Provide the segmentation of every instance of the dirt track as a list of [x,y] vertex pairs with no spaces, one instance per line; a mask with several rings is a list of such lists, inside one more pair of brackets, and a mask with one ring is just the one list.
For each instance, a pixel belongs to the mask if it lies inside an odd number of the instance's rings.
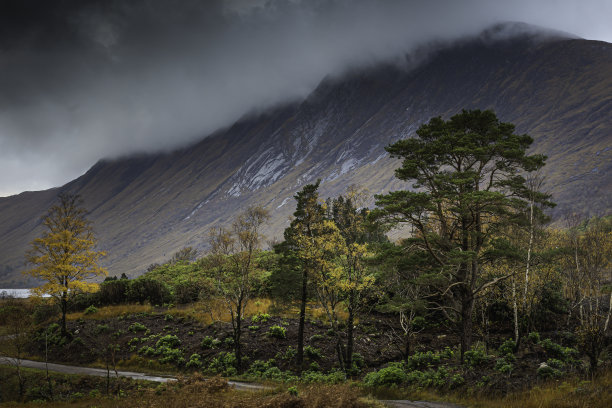
[[[104,369],[66,365],[50,363],[46,364],[43,362],[28,360],[18,360],[22,367],[45,370],[46,368],[50,371],[68,374],[87,375],[106,377],[109,373]],[[453,404],[422,401],[394,400],[385,400],[384,403],[390,407],[397,408],[462,408],[461,406]],[[158,376],[135,372],[125,371],[118,371],[117,376],[140,380],[144,380],[163,383],[177,380],[170,376]],[[258,384],[240,382],[232,381],[228,381],[228,384],[238,390],[251,391],[255,391],[265,389],[265,386]],[[0,364],[16,365],[16,359],[0,356]],[[114,376],[114,371],[111,371],[109,375]]]

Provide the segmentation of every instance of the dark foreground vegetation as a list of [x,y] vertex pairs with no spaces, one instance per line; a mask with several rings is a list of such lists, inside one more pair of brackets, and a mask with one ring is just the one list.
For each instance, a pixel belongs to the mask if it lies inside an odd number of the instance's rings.
[[[319,183],[305,185],[296,195],[296,210],[282,242],[270,243],[271,250],[263,251],[260,230],[270,215],[262,207],[250,207],[229,226],[210,230],[208,253],[201,257],[192,247],[180,250],[163,265],[151,265],[140,278],[109,277],[97,289],[84,282],[90,266],[93,275],[105,272],[97,266],[92,233],[78,208],[67,216],[51,211],[46,219],[50,227],[72,223],[87,236],[84,255],[79,253],[79,240],[73,232],[52,230],[34,245],[40,256],[29,258],[40,278],[50,280],[45,289],[53,299],[4,300],[0,312],[3,355],[105,367],[108,371],[106,395],[116,398],[129,391],[116,377],[113,389],[109,380],[119,368],[195,375],[182,382],[138,394],[143,406],[233,406],[365,406],[377,403],[363,396],[398,397],[426,395],[431,392],[475,404],[527,404],[526,399],[540,400],[542,406],[598,406],[610,392],[600,392],[599,385],[609,383],[612,360],[612,267],[612,217],[586,219],[568,213],[561,228],[546,227],[545,209],[552,205],[537,174],[546,157],[526,154],[532,138],[515,134],[513,125],[499,122],[492,112],[466,111],[446,121],[436,117],[419,129],[417,138],[400,141],[386,149],[403,162],[396,175],[418,188],[376,196],[377,209],[367,210],[368,194],[351,186],[343,196],[321,200],[318,194]],[[231,377],[272,384],[275,389],[251,397],[225,393],[222,381],[201,382],[201,375]],[[33,383],[15,360],[13,370],[19,390],[3,391],[3,399],[32,400]],[[391,243],[386,232],[398,228],[406,237]],[[196,392],[207,394],[206,402],[194,402]],[[56,400],[51,391],[39,398]],[[57,257],[56,248],[62,248],[65,257]],[[550,390],[561,383],[561,391]]]

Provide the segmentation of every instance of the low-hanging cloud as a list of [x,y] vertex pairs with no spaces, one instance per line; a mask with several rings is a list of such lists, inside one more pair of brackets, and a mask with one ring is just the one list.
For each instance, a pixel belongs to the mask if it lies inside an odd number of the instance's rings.
[[612,4],[609,0],[587,1],[544,0],[540,1],[446,0],[282,0],[270,1],[242,0],[164,1],[160,0],[112,1],[50,1],[19,0],[3,2],[0,8],[0,196],[59,185],[77,176],[101,158],[176,148],[197,140],[250,112],[305,97],[327,75],[341,74],[346,69],[395,58],[433,41],[445,41],[476,34],[492,24],[507,21],[520,21],[569,32],[591,39],[612,40],[609,18],[612,14]]

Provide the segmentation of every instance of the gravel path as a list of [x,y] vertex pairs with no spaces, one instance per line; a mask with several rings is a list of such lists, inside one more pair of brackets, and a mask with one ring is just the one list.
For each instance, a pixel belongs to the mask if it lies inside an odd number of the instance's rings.
[[[104,369],[48,363],[48,367],[49,371],[70,374],[88,375],[106,377],[108,372]],[[144,380],[163,383],[176,381],[176,378],[169,376],[159,376],[142,373],[127,371],[118,371],[118,376],[140,380]],[[245,390],[254,391],[266,389],[264,385],[232,381],[227,381],[230,386],[238,390]],[[44,362],[28,360],[19,360],[22,367],[46,370]],[[15,365],[15,359],[6,357],[0,356],[0,364]],[[114,371],[111,371],[111,376],[115,376]]]
[[[383,403],[393,408],[465,408],[455,404],[434,402],[401,400],[384,400]],[[49,371],[69,374],[88,375],[106,377],[108,372],[104,369],[65,365],[52,363],[48,363],[48,367]],[[163,383],[176,381],[176,378],[169,376],[159,376],[142,373],[127,371],[118,371],[118,376],[140,380],[144,380]],[[229,385],[237,390],[250,391],[263,390],[269,387],[260,384],[232,381],[228,381]],[[19,360],[22,367],[45,370],[46,367],[44,362],[28,360]],[[0,364],[15,365],[16,359],[0,356]],[[111,376],[115,376],[114,371],[111,371]]]

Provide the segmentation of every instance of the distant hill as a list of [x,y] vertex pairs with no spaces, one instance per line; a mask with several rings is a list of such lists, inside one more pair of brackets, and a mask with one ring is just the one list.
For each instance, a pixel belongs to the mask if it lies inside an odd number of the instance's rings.
[[382,65],[324,80],[312,94],[303,101],[243,119],[189,147],[174,152],[100,161],[82,176],[60,188],[0,198],[0,287],[21,287],[33,284],[18,272],[24,268],[23,259],[29,242],[41,232],[40,218],[61,190],[78,192],[84,197],[102,249],[110,253],[104,262],[112,274],[140,275],[153,262],[163,262],[184,245],[205,248],[210,226],[231,223],[237,213],[250,204],[264,205],[274,215],[266,236],[280,238],[294,207],[293,195],[303,184],[322,178],[322,197],[340,194],[351,184],[359,184],[374,193],[408,187],[394,179],[393,171],[400,163],[387,157],[383,147],[400,138],[412,136],[419,125],[438,115],[448,117],[464,109],[493,109],[501,120],[517,124],[517,132],[530,134],[536,139],[532,151],[547,154],[546,186],[558,204],[552,215],[558,218],[570,210],[589,216],[609,214],[612,207],[612,44],[581,39],[541,37],[531,34],[503,40],[487,35],[438,50],[412,71],[396,65]]

